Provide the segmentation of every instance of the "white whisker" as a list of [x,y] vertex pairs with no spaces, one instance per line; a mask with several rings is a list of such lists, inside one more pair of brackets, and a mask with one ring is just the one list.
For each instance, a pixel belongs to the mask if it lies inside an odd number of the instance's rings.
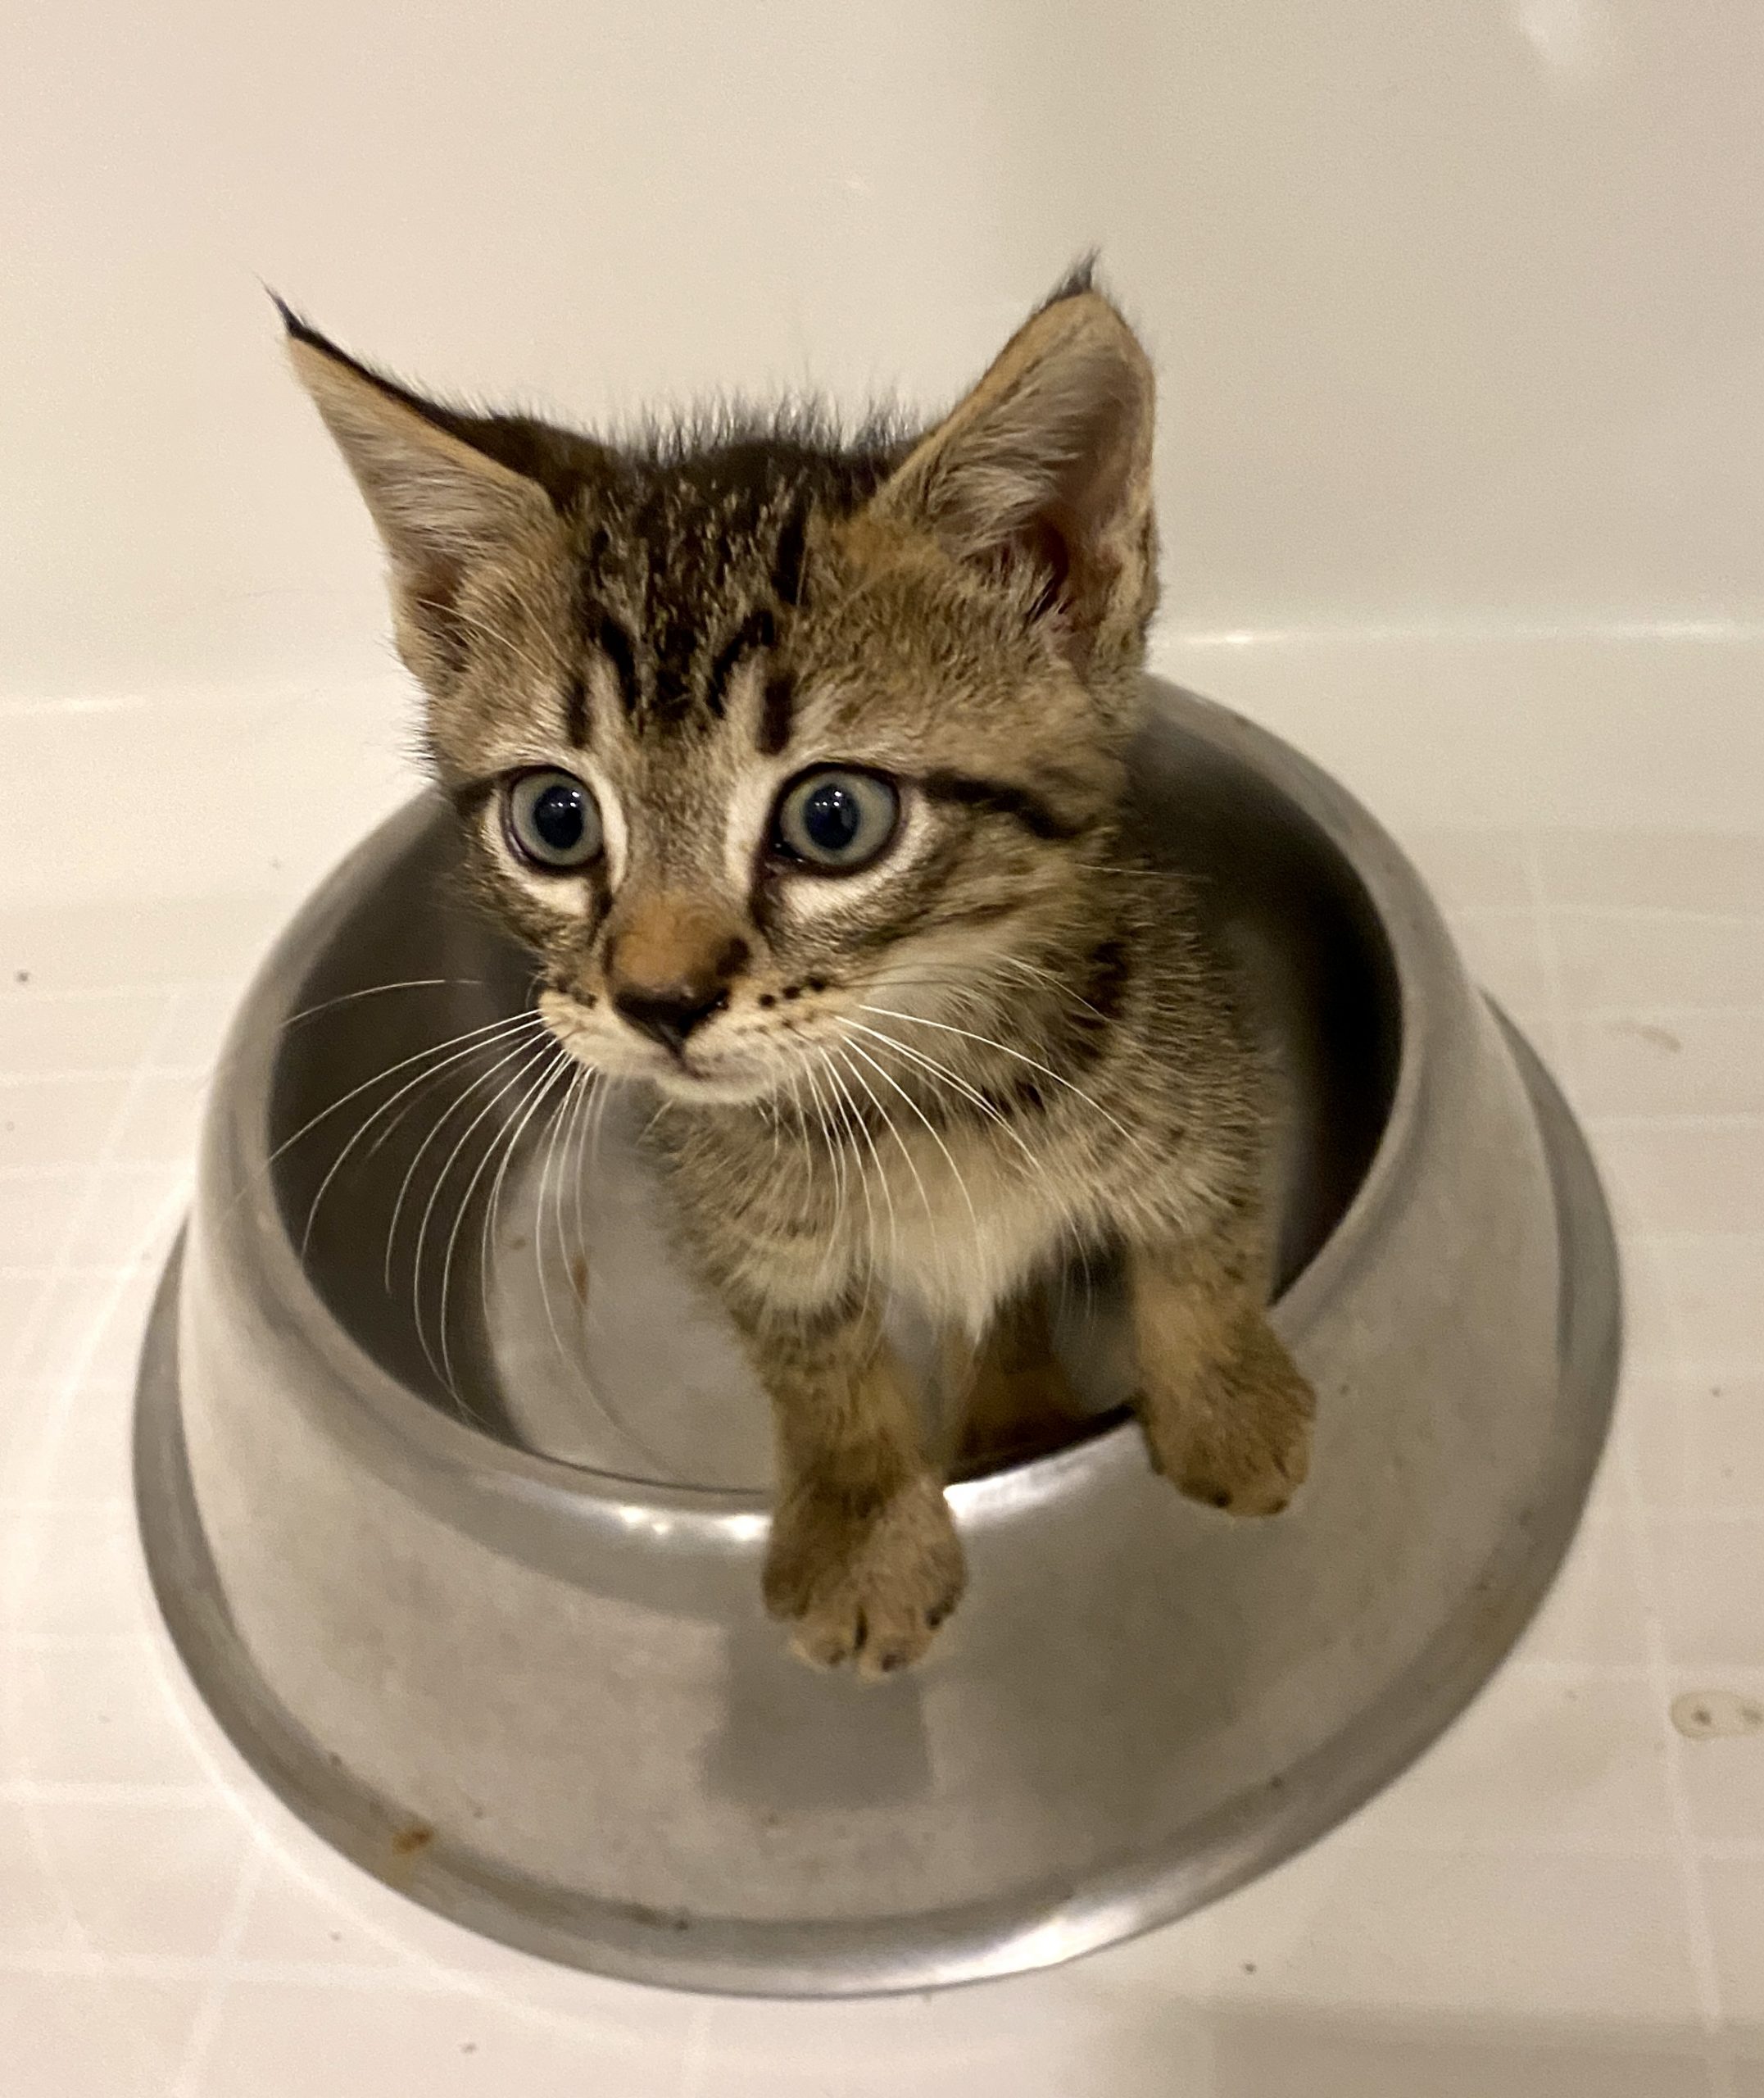
[[845,1155],[833,1133],[817,1078],[812,1068],[805,1067],[801,1074],[809,1091],[823,1141],[827,1147],[834,1185],[836,1227],[826,1234],[820,1271],[823,1278],[841,1249],[841,1235],[837,1224],[843,1222],[846,1198]]
[[[898,1268],[898,1227],[890,1183],[872,1132],[850,1092],[849,1079],[857,1075],[854,1069],[846,1069],[843,1049],[822,1051],[829,1060],[830,1074],[836,1078],[853,1120],[868,1151],[887,1215],[891,1270]],[[872,1262],[873,1265],[873,1228]]]
[[[900,1152],[919,1194],[934,1245],[939,1241],[936,1213],[911,1151],[882,1101],[855,1064],[848,1065],[853,1077],[864,1090]],[[860,1056],[879,1072],[881,1066],[874,1064],[855,1044],[847,1042],[841,1051],[844,1056]]]
[[283,1032],[306,1021],[360,1000],[397,991],[435,988],[481,988],[483,979],[442,977],[398,980],[361,988],[332,997],[296,1012],[279,1024]]
[[830,1053],[823,1048],[816,1051],[823,1067],[835,1111],[847,1140],[851,1141],[850,1173],[855,1179],[863,1202],[865,1218],[864,1257],[862,1264],[865,1278],[862,1312],[868,1312],[873,1294],[876,1271],[875,1251],[876,1228],[873,1204],[862,1158],[857,1153],[855,1130],[868,1138],[859,1118],[856,1118],[850,1100]]
[[[472,1136],[521,1074],[518,1073],[495,1090],[465,1124],[443,1163],[428,1195],[416,1233],[412,1265],[412,1305],[414,1322],[426,1360],[458,1403],[458,1395],[428,1342],[420,1296],[425,1248],[431,1222],[454,1165]],[[510,1062],[542,1054],[539,1044],[523,1042],[461,1095],[436,1124],[421,1149],[425,1150],[440,1129],[471,1094]],[[445,1317],[445,1295],[439,1307],[442,1318]],[[388,1236],[388,1259],[392,1241]]]
[[568,1052],[558,1045],[551,1058],[542,1066],[512,1126],[486,1205],[480,1246],[480,1292],[486,1331],[491,1330],[493,1316],[490,1296],[490,1281],[493,1261],[493,1246],[506,1178],[524,1133],[557,1074],[568,1061]]
[[408,1080],[362,1119],[328,1169],[310,1205],[300,1246],[300,1259],[305,1261],[319,1208],[325,1194],[358,1143],[376,1124],[403,1099],[406,1105],[392,1115],[370,1150],[370,1156],[417,1103],[415,1096],[447,1069],[508,1038],[506,1033],[489,1041],[479,1040],[442,1058],[441,1062]]
[[[471,1199],[501,1147],[501,1139],[508,1133],[506,1120],[502,1129],[493,1133],[465,1187],[443,1255],[439,1301],[438,1329],[442,1379],[458,1402],[459,1396],[451,1371],[451,1345],[447,1318],[451,1282],[460,1236],[469,1209]],[[494,1095],[474,1121],[473,1128],[494,1110],[530,1074],[531,1067],[514,1075]]]
[[537,1013],[527,1011],[515,1015],[506,1015],[434,1043],[375,1072],[315,1115],[277,1147],[235,1193],[223,1215],[224,1219],[269,1173],[288,1151],[335,1114],[378,1084],[416,1064],[446,1058],[447,1053],[462,1042],[486,1045],[507,1030],[540,1024]]
[[872,1014],[956,1034],[992,1049],[1041,1073],[1075,1095],[1117,1130],[1130,1143],[1138,1149],[1140,1139],[1086,1092],[1049,1066],[987,1036],[946,1023],[865,1003],[861,1009]]
[[848,1044],[853,1053],[863,1059],[900,1096],[917,1117],[945,1160],[968,1210],[978,1256],[984,1265],[986,1259],[986,1242],[968,1184],[943,1137],[916,1099],[867,1051],[855,1042]]
[[931,1075],[948,1083],[987,1115],[1011,1138],[1037,1174],[1043,1172],[1042,1164],[1007,1116],[993,1103],[946,1066],[888,1034],[851,1019],[843,1019],[840,1024],[896,1051]]
[[[391,1291],[396,1242],[403,1210],[419,1166],[442,1131],[469,1098],[510,1063],[539,1045],[536,1030],[522,1029],[523,1038],[486,1070],[470,1080],[452,1099],[438,1116],[407,1164],[388,1222],[383,1278],[386,1290]],[[488,1046],[503,1048],[506,1037]]]
[[[551,1337],[560,1358],[568,1365],[569,1358],[565,1348],[555,1314],[545,1261],[544,1236],[546,1197],[557,1159],[560,1136],[566,1111],[574,1101],[587,1074],[578,1065],[566,1083],[562,1095],[551,1115],[546,1141],[546,1154],[540,1176],[534,1217],[533,1251],[540,1281],[542,1303]],[[560,1226],[559,1234],[560,1251],[564,1251]]]

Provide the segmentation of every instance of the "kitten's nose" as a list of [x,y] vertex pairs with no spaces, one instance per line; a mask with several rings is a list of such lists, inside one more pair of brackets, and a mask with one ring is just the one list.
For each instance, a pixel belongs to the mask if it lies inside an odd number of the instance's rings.
[[628,988],[615,992],[613,1000],[617,1010],[631,1024],[676,1053],[682,1050],[691,1033],[727,1003],[727,988],[720,985],[705,997],[699,986],[684,986],[660,995]]
[[606,988],[614,1007],[628,1023],[677,1055],[692,1033],[726,1005],[730,985],[749,959],[749,947],[726,914],[704,900],[664,892],[635,900],[609,940],[605,961]]

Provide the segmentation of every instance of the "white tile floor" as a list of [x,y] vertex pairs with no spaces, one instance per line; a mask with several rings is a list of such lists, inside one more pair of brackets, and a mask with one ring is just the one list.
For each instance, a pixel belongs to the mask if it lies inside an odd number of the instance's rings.
[[1478,831],[1414,838],[1476,967],[1567,1078],[1608,1170],[1630,1269],[1635,1332],[1617,1434],[1567,1574],[1515,1659],[1420,1767],[1331,1840],[1202,1917],[1046,1977],[932,1998],[819,2007],[696,2000],[597,1982],[475,1940],[410,1907],[335,1860],[261,1791],[184,1686],[147,1602],[127,1496],[129,1379],[149,1287],[184,1202],[202,1074],[237,985],[311,868],[179,902],[95,887],[71,902],[0,893],[0,2080],[7,2098],[542,2098],[602,2091],[624,2098],[807,2098],[821,2094],[1238,2098],[1764,2098],[1764,838]]

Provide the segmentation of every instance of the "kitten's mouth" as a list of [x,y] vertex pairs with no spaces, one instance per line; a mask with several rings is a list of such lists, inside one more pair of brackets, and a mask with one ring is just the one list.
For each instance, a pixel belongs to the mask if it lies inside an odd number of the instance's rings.
[[565,993],[547,989],[537,1001],[540,1016],[559,1045],[579,1064],[611,1079],[646,1080],[670,1098],[699,1106],[756,1102],[787,1088],[790,1082],[788,1060],[745,1051],[738,1043],[723,1046],[692,1040],[671,1051],[634,1037],[608,1038],[593,1028],[581,1008]]

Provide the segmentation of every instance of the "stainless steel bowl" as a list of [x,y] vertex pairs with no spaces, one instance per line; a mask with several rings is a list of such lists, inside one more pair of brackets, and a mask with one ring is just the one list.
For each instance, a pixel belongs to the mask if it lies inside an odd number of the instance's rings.
[[462,1923],[560,1959],[634,1978],[719,1991],[809,1994],[921,1988],[1053,1963],[1193,1909],[1312,1840],[1403,1767],[1474,1693],[1540,1601],[1573,1528],[1605,1430],[1618,1357],[1618,1283],[1607,1215],[1582,1140],[1540,1065],[1472,989],[1434,905],[1390,839],[1340,788],[1263,731],[1165,688],[1138,769],[1148,833],[1195,873],[1252,987],[1288,1083],[1280,1327],[1320,1391],[1313,1478],[1285,1517],[1249,1525],[1184,1502],[1151,1475],[1118,1396],[1108,1277],[1075,1278],[1066,1333],[1103,1412],[1073,1446],[951,1488],[973,1573],[968,1599],[923,1669],[872,1686],[805,1670],[761,1613],[765,1416],[715,1310],[672,1265],[628,1130],[552,1133],[491,1074],[432,1138],[450,1077],[392,1101],[426,1047],[522,1006],[524,965],[454,895],[447,821],[421,802],[360,847],[293,924],[243,1005],[212,1101],[188,1239],[168,1272],[141,1372],[137,1455],[141,1522],[161,1605],[196,1682],[243,1754],[309,1823],[370,1872]]

